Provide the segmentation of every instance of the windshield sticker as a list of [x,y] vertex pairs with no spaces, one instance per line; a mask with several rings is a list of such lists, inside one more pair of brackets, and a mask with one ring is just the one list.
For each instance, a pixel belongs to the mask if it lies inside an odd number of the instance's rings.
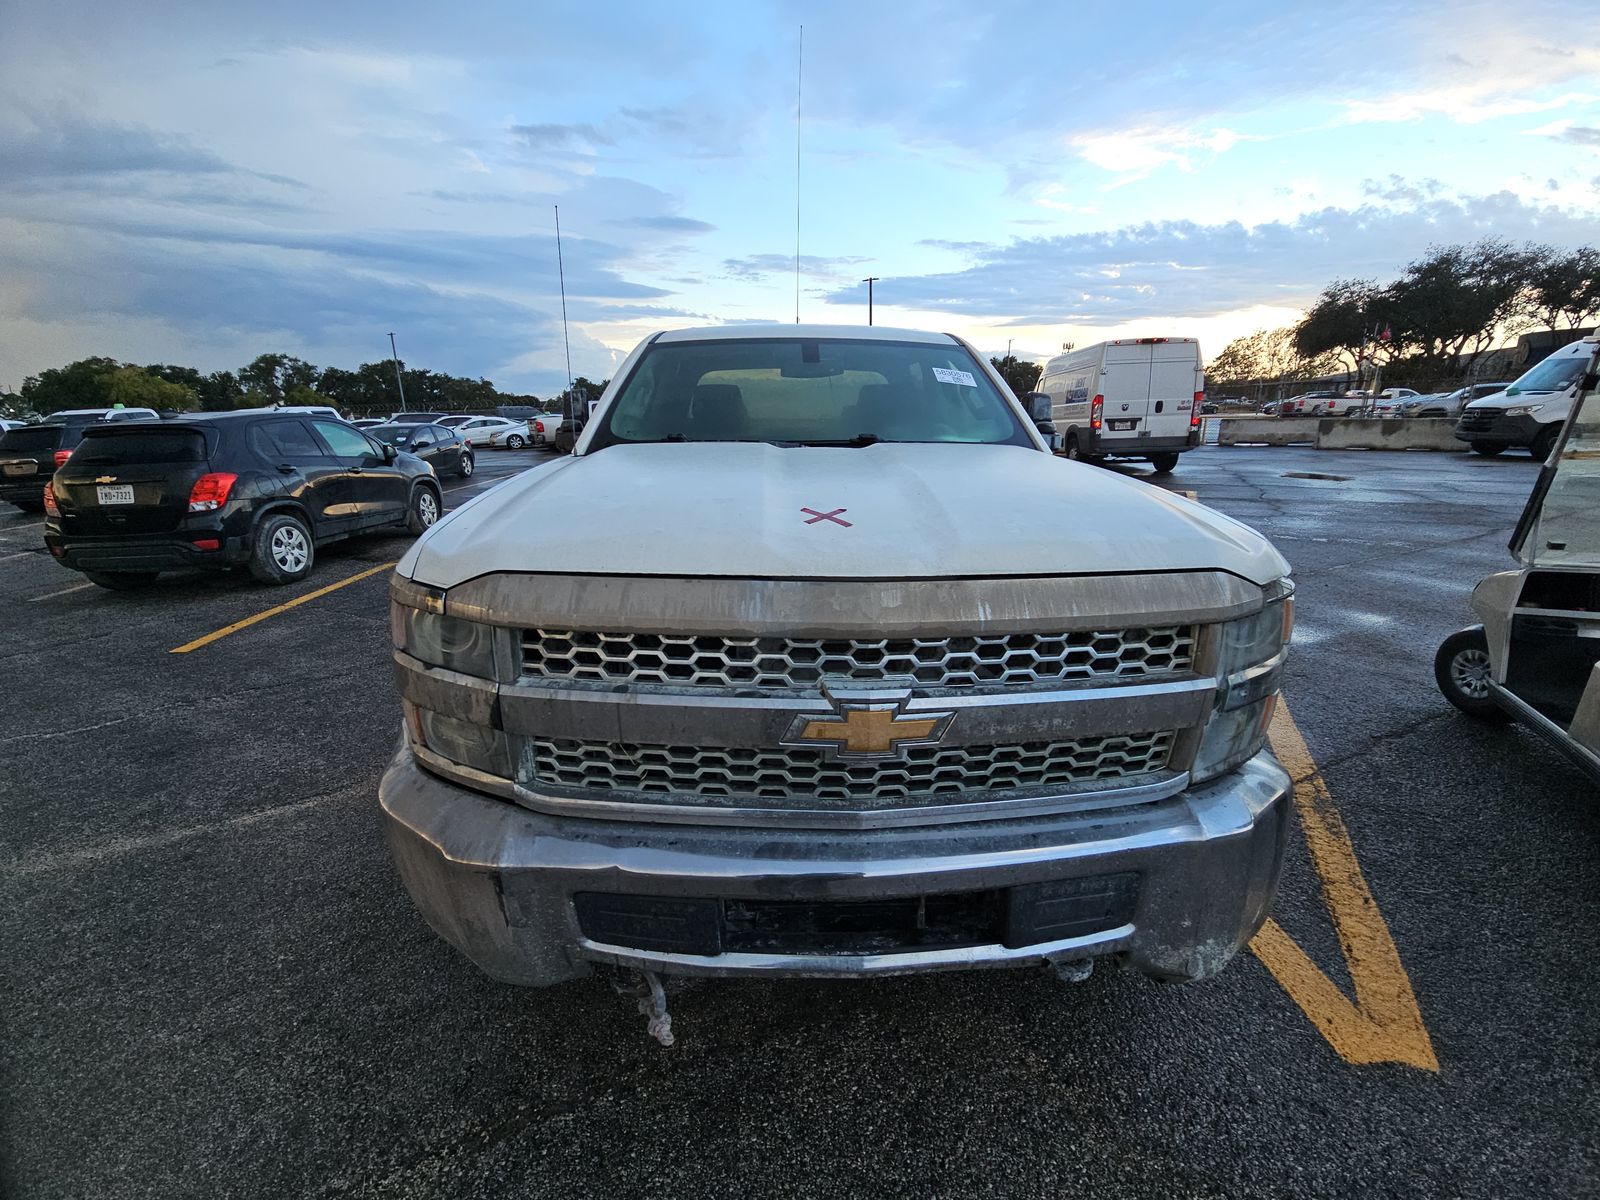
[[939,382],[973,388],[977,387],[974,376],[970,373],[963,371],[934,367],[931,372]]

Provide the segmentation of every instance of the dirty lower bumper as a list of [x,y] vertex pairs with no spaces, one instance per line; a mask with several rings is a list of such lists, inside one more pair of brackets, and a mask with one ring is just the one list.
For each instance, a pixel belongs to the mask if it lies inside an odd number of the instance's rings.
[[[1160,801],[1114,810],[975,824],[867,831],[766,830],[596,821],[544,815],[460,787],[424,772],[403,746],[381,781],[380,795],[391,852],[408,891],[431,927],[492,977],[538,987],[582,976],[597,962],[683,974],[848,976],[1057,963],[1111,955],[1152,976],[1184,981],[1214,974],[1250,939],[1269,912],[1281,864],[1291,782],[1265,751],[1228,776]],[[755,937],[687,954],[673,935],[711,911],[743,914],[818,911],[872,912],[901,900],[934,914],[947,898],[989,896],[1001,911],[994,937],[977,936],[957,945],[864,945],[852,953],[783,946]],[[1053,920],[1083,896],[1115,895],[1103,927]],[[1027,942],[1028,930],[1047,940]]]

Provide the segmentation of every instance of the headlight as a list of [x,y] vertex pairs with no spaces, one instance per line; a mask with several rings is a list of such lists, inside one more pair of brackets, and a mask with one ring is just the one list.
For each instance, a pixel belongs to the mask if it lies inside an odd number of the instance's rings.
[[1517,405],[1503,409],[1503,415],[1507,417],[1527,416],[1539,413],[1544,405]]
[[402,605],[392,607],[392,635],[398,648],[427,664],[488,679],[496,678],[493,628],[487,625],[419,610]]
[[1191,770],[1192,782],[1203,782],[1231,770],[1258,752],[1263,744],[1280,685],[1283,663],[1293,624],[1293,600],[1285,580],[1285,594],[1269,601],[1259,613],[1223,624],[1219,637],[1217,707],[1208,723]]

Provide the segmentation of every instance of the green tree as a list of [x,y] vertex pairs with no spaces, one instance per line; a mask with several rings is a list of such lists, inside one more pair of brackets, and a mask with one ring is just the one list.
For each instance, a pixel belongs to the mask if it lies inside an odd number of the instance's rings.
[[117,360],[105,357],[92,357],[77,361],[60,368],[52,368],[24,380],[20,393],[24,409],[46,414],[66,409],[104,407],[107,403],[105,379],[122,367]]
[[1344,367],[1353,372],[1357,370],[1363,346],[1372,347],[1369,338],[1389,315],[1385,293],[1372,280],[1339,280],[1328,285],[1313,303],[1303,319],[1294,327],[1292,338],[1294,351],[1304,360],[1331,355]]
[[1043,369],[1041,365],[1030,361],[1018,359],[1015,355],[1009,354],[1003,357],[991,358],[991,364],[1000,374],[1015,395],[1019,398],[1035,389]]
[[288,392],[295,387],[314,388],[319,376],[318,368],[294,356],[272,353],[261,355],[239,371],[239,380],[247,390],[264,393],[269,404],[283,402]]
[[152,375],[142,368],[128,364],[102,378],[106,403],[111,406],[142,407],[160,410],[191,411],[198,409],[201,404],[198,395],[185,386]]
[[1385,303],[1391,314],[1398,347],[1414,349],[1424,369],[1447,375],[1463,372],[1470,375],[1477,359],[1510,331],[1527,321],[1527,298],[1537,263],[1537,252],[1527,247],[1518,248],[1499,238],[1486,238],[1471,245],[1431,246],[1425,256],[1409,264],[1399,279],[1385,291]]
[[1580,247],[1570,251],[1561,251],[1545,246],[1532,249],[1533,260],[1530,266],[1526,300],[1529,313],[1549,329],[1559,328],[1563,320],[1568,328],[1577,328],[1590,319],[1600,317],[1600,251],[1592,247]]

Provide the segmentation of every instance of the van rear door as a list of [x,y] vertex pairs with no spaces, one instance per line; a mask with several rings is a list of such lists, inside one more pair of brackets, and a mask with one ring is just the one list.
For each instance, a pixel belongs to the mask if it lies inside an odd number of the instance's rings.
[[1146,434],[1150,392],[1152,357],[1150,344],[1128,343],[1108,343],[1106,347],[1099,392],[1104,396],[1103,425],[1098,441],[1109,452],[1131,452],[1134,444]]
[[1188,435],[1195,394],[1203,389],[1198,342],[1191,339],[1174,339],[1153,344],[1149,396],[1149,413],[1145,426],[1153,438],[1184,438]]

